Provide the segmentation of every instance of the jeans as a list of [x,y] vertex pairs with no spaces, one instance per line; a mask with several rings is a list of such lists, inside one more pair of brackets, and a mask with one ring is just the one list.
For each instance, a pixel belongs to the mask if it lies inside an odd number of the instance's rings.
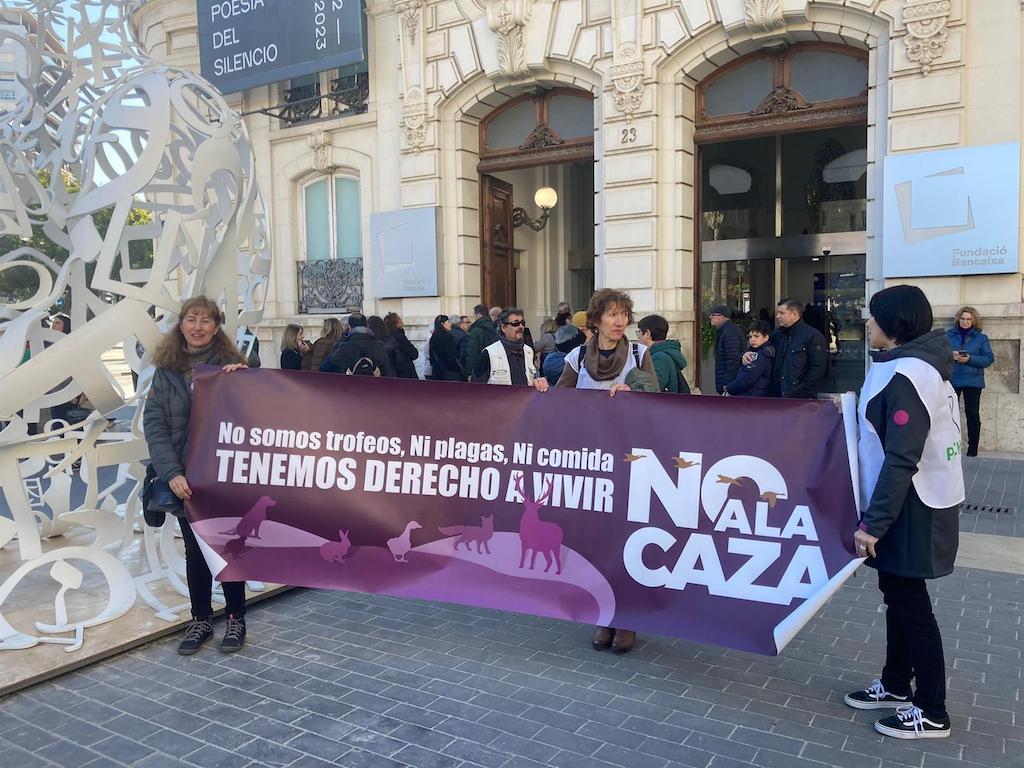
[[[212,614],[212,591],[213,577],[200,548],[196,537],[187,519],[183,517],[178,517],[185,546],[186,575],[191,603],[192,616],[197,619],[209,620]],[[237,618],[243,618],[245,614],[245,582],[221,582],[226,604],[226,613]]]
[[917,679],[912,702],[931,719],[943,722],[948,716],[945,705],[946,691],[946,678],[942,641],[924,579],[906,578],[879,572],[878,579],[887,609],[886,616],[887,643],[885,664],[882,674],[881,681],[886,690],[900,696],[911,696],[911,679]]
[[982,389],[978,387],[965,387],[955,387],[958,398],[962,395],[964,403],[967,423],[968,439],[967,456],[977,456],[980,435],[980,400]]

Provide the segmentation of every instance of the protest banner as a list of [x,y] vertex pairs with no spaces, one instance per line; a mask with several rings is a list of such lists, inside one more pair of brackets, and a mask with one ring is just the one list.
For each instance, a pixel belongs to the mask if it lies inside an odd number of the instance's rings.
[[193,495],[186,511],[218,580],[255,580],[450,602],[651,632],[775,655],[860,562],[852,553],[857,514],[844,418],[832,402],[724,398],[599,391],[521,388],[246,369],[228,374],[204,366],[195,377],[187,472]]

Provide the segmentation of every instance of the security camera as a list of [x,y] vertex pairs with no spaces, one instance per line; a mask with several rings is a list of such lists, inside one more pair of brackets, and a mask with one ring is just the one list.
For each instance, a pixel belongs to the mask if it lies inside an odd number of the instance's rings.
[[826,257],[830,255],[831,251],[830,247],[827,246],[822,248],[822,254]]

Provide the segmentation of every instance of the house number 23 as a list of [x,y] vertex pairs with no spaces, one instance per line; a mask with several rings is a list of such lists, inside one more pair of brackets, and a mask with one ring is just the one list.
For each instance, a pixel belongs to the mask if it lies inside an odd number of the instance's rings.
[[637,142],[637,129],[633,127],[621,129],[621,144],[631,144]]

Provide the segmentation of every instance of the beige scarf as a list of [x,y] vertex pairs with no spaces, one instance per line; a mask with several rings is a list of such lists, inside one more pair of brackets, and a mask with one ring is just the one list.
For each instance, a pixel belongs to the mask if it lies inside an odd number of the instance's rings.
[[585,366],[591,378],[595,381],[608,381],[616,378],[623,369],[630,353],[630,344],[625,337],[620,339],[612,355],[606,357],[600,354],[598,343],[599,336],[595,333],[586,347],[585,358]]

